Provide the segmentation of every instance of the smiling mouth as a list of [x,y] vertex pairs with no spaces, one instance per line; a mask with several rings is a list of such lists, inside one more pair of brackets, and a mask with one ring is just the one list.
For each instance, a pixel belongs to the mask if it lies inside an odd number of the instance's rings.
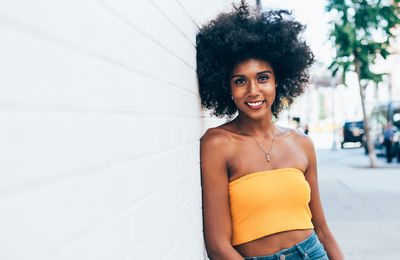
[[245,104],[249,106],[252,109],[258,109],[262,107],[265,102],[265,100],[261,100],[263,101],[251,102],[245,102]]

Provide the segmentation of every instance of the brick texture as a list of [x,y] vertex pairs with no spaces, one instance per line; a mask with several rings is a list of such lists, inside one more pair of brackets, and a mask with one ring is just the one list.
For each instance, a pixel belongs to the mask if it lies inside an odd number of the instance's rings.
[[230,9],[230,1],[192,0],[68,0],[54,1],[2,0],[0,6],[0,260],[107,259],[206,259],[202,230],[201,195],[199,156],[199,139],[208,127],[221,123],[201,109],[196,80],[195,35],[199,27],[222,10]]

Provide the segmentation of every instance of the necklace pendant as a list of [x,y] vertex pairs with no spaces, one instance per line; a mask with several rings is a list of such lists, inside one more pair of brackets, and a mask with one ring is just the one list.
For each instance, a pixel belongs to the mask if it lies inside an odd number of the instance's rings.
[[269,151],[266,155],[266,158],[267,162],[270,162],[270,155]]

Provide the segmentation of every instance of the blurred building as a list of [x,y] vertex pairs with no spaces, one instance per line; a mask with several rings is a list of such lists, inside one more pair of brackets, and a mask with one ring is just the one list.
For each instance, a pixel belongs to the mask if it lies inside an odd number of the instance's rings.
[[[286,121],[288,125],[294,116],[300,118],[300,126],[308,125],[311,132],[331,132],[335,126],[338,127],[348,120],[354,121],[361,120],[362,116],[361,106],[361,102],[357,85],[352,84],[347,87],[341,84],[340,75],[336,78],[332,77],[331,73],[324,64],[316,62],[310,70],[311,77],[311,81],[308,85],[304,94],[298,98],[289,110],[284,111]],[[354,75],[349,75],[350,80],[354,80]],[[282,124],[285,119],[281,119]]]
[[370,92],[374,92],[369,96],[373,96],[377,100],[382,102],[386,102],[390,100],[400,100],[400,27],[393,31],[394,35],[398,35],[393,41],[391,45],[390,50],[392,54],[388,56],[386,60],[379,56],[376,63],[371,69],[376,73],[385,73],[384,81],[377,86],[370,86]]
[[[342,126],[345,121],[358,121],[363,119],[361,101],[357,74],[353,72],[346,73],[346,86],[342,84],[339,78],[334,79],[323,63],[316,63],[311,70],[312,79],[310,84],[304,95],[297,99],[290,109],[284,112],[285,117],[279,121],[289,124],[293,117],[300,117],[301,120],[300,125],[310,125],[311,131],[332,131],[334,126],[338,127]],[[383,81],[378,84],[370,82],[366,89],[366,107],[368,114],[376,104],[393,100],[400,100],[400,37],[396,37],[391,46],[392,55],[388,56],[386,60],[380,57],[371,69],[377,73],[384,73]],[[400,28],[397,28],[397,34],[399,35]]]

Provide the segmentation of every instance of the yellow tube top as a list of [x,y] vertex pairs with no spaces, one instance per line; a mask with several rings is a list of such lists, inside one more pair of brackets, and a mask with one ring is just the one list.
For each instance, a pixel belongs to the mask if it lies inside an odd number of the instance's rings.
[[311,221],[312,216],[308,204],[310,200],[310,195],[311,189],[301,170],[294,168],[281,168],[278,169],[256,172],[248,174],[233,181],[229,182],[229,190],[230,208],[232,220],[232,244],[233,246],[251,241],[262,237],[268,235],[284,231],[299,229],[313,229],[314,227]]

